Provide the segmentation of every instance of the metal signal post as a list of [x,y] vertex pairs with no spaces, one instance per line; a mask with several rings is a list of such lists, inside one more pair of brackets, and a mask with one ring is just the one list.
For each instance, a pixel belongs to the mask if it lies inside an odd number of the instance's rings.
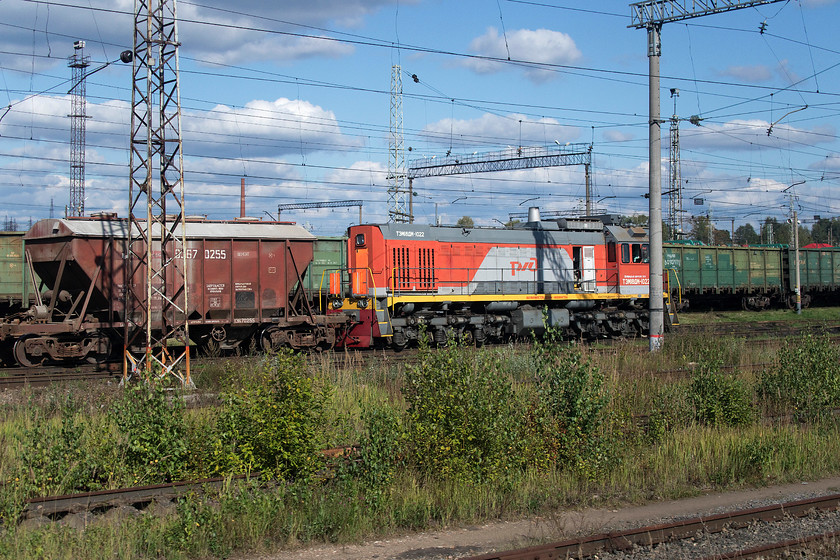
[[184,385],[192,385],[189,366],[189,333],[187,313],[188,289],[181,126],[176,0],[135,0],[135,19],[133,59],[132,125],[129,194],[129,226],[126,257],[124,381],[136,374],[150,380],[173,375]]

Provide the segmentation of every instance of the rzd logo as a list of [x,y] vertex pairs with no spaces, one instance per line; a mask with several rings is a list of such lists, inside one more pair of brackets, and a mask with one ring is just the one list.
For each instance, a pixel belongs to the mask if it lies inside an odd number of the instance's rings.
[[524,262],[514,261],[510,261],[511,269],[511,275],[516,276],[517,272],[526,270],[535,271],[537,270],[537,257],[533,257],[528,261]]

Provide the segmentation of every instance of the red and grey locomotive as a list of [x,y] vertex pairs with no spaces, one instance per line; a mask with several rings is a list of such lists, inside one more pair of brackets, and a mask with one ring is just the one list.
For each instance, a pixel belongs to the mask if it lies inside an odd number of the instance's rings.
[[541,330],[546,322],[576,337],[624,336],[648,332],[648,245],[646,229],[621,227],[599,219],[571,219],[541,222],[537,215],[531,221],[513,228],[464,228],[398,224],[350,226],[348,233],[349,293],[341,312],[353,314],[355,322],[341,343],[349,347],[367,347],[383,341],[400,348],[419,338],[422,328],[441,344],[450,336],[465,336],[477,344],[521,336],[532,330]]

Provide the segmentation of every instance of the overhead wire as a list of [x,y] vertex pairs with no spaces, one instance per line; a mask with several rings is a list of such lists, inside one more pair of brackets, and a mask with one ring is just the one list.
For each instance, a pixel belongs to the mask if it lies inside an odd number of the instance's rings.
[[[58,4],[56,3],[48,3],[51,4]],[[450,136],[450,142],[451,140],[451,134]],[[715,83],[713,82],[707,82],[710,83]],[[519,3],[523,3],[525,2],[521,2]],[[432,136],[431,136],[429,137],[434,137]],[[513,0],[509,0],[511,1]],[[441,52],[443,52],[442,50]],[[449,99],[451,99],[450,97]]]

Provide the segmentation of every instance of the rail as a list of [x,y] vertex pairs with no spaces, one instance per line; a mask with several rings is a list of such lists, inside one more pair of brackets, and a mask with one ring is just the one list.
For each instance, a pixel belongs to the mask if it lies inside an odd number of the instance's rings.
[[834,511],[840,508],[840,493],[816,498],[730,512],[712,516],[689,519],[666,524],[660,524],[624,531],[597,535],[522,549],[471,557],[470,560],[533,560],[587,557],[605,551],[631,550],[636,547],[649,547],[679,539],[689,539],[702,532],[714,533],[734,528],[746,527],[756,521],[770,521],[782,519],[786,516],[801,517],[806,515],[812,510]]

